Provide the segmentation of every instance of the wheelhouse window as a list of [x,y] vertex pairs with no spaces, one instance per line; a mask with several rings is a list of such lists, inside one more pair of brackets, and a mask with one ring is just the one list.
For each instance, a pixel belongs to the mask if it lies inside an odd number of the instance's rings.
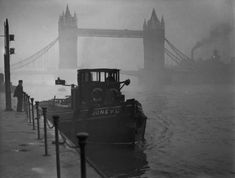
[[84,80],[85,82],[89,82],[92,81],[92,76],[90,72],[83,73],[86,74],[84,76]]
[[116,69],[111,70],[103,69],[96,69],[92,70],[86,70],[78,71],[78,83],[81,82],[111,82],[109,81],[115,82],[119,82],[119,70],[114,70]]
[[92,72],[91,71],[92,81],[97,82],[99,81],[99,73],[97,72]]
[[99,72],[100,76],[100,82],[105,82],[105,72]]

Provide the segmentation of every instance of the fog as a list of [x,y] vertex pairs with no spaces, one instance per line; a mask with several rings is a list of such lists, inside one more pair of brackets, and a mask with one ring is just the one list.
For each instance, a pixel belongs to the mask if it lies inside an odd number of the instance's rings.
[[[92,0],[67,0],[66,2],[62,0],[44,0],[40,1],[34,0],[0,0],[0,24],[2,24],[2,28],[0,28],[0,34],[3,34],[3,25],[6,18],[9,18],[10,33],[15,35],[15,41],[11,42],[10,46],[15,48],[15,54],[11,56],[11,64],[16,63],[30,56],[44,47],[52,41],[58,36],[58,21],[59,17],[65,10],[68,3],[71,14],[77,13],[77,28],[119,29],[142,30],[144,21],[149,19],[154,8],[159,19],[164,16],[165,24],[165,35],[167,39],[188,56],[190,56],[193,48],[200,46],[204,42],[208,43],[220,37],[217,36],[227,36],[228,40],[224,43],[230,56],[234,56],[234,52],[233,48],[235,39],[234,30],[234,2],[230,0],[137,0],[133,1],[129,0],[102,0],[98,1]],[[122,70],[137,70],[143,67],[144,62],[143,43],[143,39],[106,38],[85,37],[78,37],[78,68],[105,67],[119,68]],[[45,69],[49,71],[58,70],[58,64],[59,54],[58,43],[44,55],[31,65],[25,67],[19,70],[32,71]],[[14,85],[18,79],[25,79],[25,86],[28,80],[30,84],[29,89],[40,80],[47,80],[43,82],[54,86],[54,78],[46,75],[44,77],[36,76],[32,80],[29,75],[20,76],[16,69],[12,66],[11,73],[12,71],[11,79]],[[71,72],[63,71],[55,75],[61,75],[61,73],[71,79],[69,82],[76,82],[76,71]],[[1,50],[0,59],[0,72],[4,72],[3,67],[3,50]],[[166,57],[165,64],[174,64],[170,59]],[[0,42],[0,48],[4,49],[4,38]],[[197,48],[196,53],[198,57],[204,57],[204,53],[199,56]],[[131,77],[132,81],[136,82],[136,78]],[[210,54],[206,54],[205,58],[209,56]],[[218,32],[212,33],[218,29]]]
[[[165,24],[165,37],[182,52],[190,57],[193,50],[195,61],[186,60],[190,65],[184,65],[183,60],[177,65],[165,55],[165,69],[161,60],[154,60],[164,58],[156,52],[164,52],[161,45],[154,46],[156,41],[149,35],[146,55],[149,63],[144,70],[144,58],[143,39],[123,38],[78,37],[77,48],[78,64],[77,68],[91,68],[95,67],[106,68],[121,68],[120,81],[131,78],[131,84],[122,88],[120,93],[116,91],[114,96],[109,97],[114,85],[92,82],[90,75],[81,75],[88,85],[81,85],[75,89],[80,96],[81,102],[82,107],[93,112],[94,107],[110,108],[110,106],[100,102],[92,107],[96,99],[92,96],[97,88],[102,87],[102,98],[112,99],[111,107],[121,106],[122,110],[126,111],[125,107],[130,105],[132,101],[128,103],[127,99],[134,98],[140,102],[147,117],[145,140],[143,147],[143,161],[138,164],[139,155],[132,160],[132,150],[110,154],[104,149],[106,155],[99,154],[98,166],[108,172],[114,172],[112,177],[116,177],[114,174],[130,177],[138,175],[145,177],[234,177],[235,172],[234,167],[235,156],[234,151],[234,144],[235,92],[234,87],[235,61],[231,62],[235,57],[235,0],[65,0],[0,0],[0,36],[4,33],[3,25],[6,18],[8,18],[10,27],[10,34],[15,34],[15,41],[11,42],[10,46],[15,48],[15,54],[11,56],[11,81],[13,85],[17,85],[19,79],[23,80],[24,91],[37,101],[47,100],[54,98],[64,98],[71,94],[71,87],[67,86],[55,85],[55,79],[59,77],[66,80],[66,84],[77,84],[77,69],[59,69],[59,49],[58,42],[35,62],[22,68],[18,68],[12,65],[36,53],[58,37],[58,23],[59,17],[66,9],[67,3],[72,14],[77,13],[77,28],[114,29],[143,30],[143,23],[149,19],[154,8],[159,19],[164,18]],[[4,38],[0,39],[0,73],[4,72],[4,64],[3,59]],[[139,124],[125,123],[125,127],[132,127]],[[219,56],[213,55],[215,49],[219,49]],[[73,109],[79,110],[81,106],[76,105]],[[217,59],[226,60],[227,63],[223,63]],[[121,114],[117,114],[122,118],[127,119]],[[116,170],[124,168],[125,172]],[[13,104],[13,108],[15,111],[17,106]],[[120,87],[115,83],[116,90]],[[137,75],[127,75],[132,72]],[[64,112],[62,117],[68,117]],[[140,104],[136,105],[139,111]],[[125,96],[125,102],[121,99]],[[121,127],[122,121],[117,128]],[[88,101],[83,102],[84,98]],[[115,157],[119,158],[115,161]]]
[[[65,9],[67,2],[72,14],[76,11],[78,19],[78,28],[98,28],[121,29],[131,29],[142,30],[144,19],[149,19],[154,7],[159,18],[164,17],[166,25],[166,37],[181,50],[189,56],[191,51],[196,43],[208,38],[212,29],[221,24],[228,24],[231,29],[231,35],[230,44],[234,44],[234,5],[232,0],[199,0],[195,1],[191,0],[144,0],[127,1],[105,0],[98,1],[92,0],[70,0],[66,1],[60,0],[44,0],[40,1],[32,0],[0,0],[0,23],[2,26],[0,33],[3,34],[3,25],[5,18],[9,18],[10,28],[10,33],[15,34],[15,41],[10,44],[16,49],[16,54],[11,56],[11,63],[17,62],[31,55],[43,47],[58,36],[58,17]],[[143,47],[142,40],[134,39],[86,38],[78,38],[78,62],[80,66],[95,66],[116,67],[127,69],[137,69],[143,66]],[[58,59],[58,49],[53,49],[50,54],[50,65],[54,67]],[[1,72],[3,72],[3,50],[1,50],[0,61]],[[3,49],[3,38],[0,42],[0,48]]]

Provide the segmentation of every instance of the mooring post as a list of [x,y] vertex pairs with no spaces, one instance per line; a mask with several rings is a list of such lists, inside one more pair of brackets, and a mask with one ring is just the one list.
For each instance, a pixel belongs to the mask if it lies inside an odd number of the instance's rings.
[[45,152],[45,156],[48,156],[47,139],[47,124],[46,126],[47,119],[46,121],[47,117],[46,115],[47,111],[47,108],[46,107],[42,107],[43,114],[44,124],[44,140]]
[[35,130],[35,126],[34,113],[34,98],[31,98],[31,103],[32,115],[33,129],[34,130]]
[[30,123],[30,106],[29,99],[29,95],[27,93],[27,99],[26,97],[27,103],[27,110],[28,120]]
[[71,84],[71,102],[70,100],[71,104],[71,109],[74,109],[74,104],[75,104],[73,99],[74,97],[74,93],[73,89],[75,88],[75,84]]
[[27,95],[24,91],[24,110],[26,114],[27,118],[28,117],[27,112],[27,100],[26,99]]
[[28,111],[29,119],[29,123],[31,123],[31,117],[30,104],[30,96],[28,94]]
[[14,39],[14,34],[11,39],[10,35],[11,37],[11,34],[9,34],[9,28],[8,19],[6,19],[6,21],[4,23],[4,34],[5,42],[4,61],[4,65],[5,83],[5,99],[6,111],[12,111],[11,96],[11,88],[10,71],[10,55],[15,53],[13,48],[10,48],[10,41],[13,41]]
[[24,93],[24,106],[25,110],[24,110],[26,114],[26,115],[28,119],[28,115],[27,104],[27,93]]
[[25,113],[25,92],[23,92],[23,109]]
[[80,154],[81,170],[81,178],[86,178],[86,162],[85,149],[86,141],[88,137],[88,133],[78,133],[78,135],[77,133],[78,143],[80,147]]
[[53,121],[55,129],[55,143],[56,153],[56,157],[57,173],[57,178],[60,178],[60,164],[59,149],[59,139],[58,128],[59,120],[59,116],[54,115],[53,117]]
[[39,119],[40,121],[39,107],[39,101],[35,101],[36,109],[36,113],[37,119],[36,117],[37,121],[37,138],[39,141],[40,137],[40,124]]

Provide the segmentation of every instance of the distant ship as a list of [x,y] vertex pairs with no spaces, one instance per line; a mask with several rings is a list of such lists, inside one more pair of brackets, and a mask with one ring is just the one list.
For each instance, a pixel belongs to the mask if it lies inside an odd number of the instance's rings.
[[[231,84],[235,83],[235,61],[234,59],[227,63],[222,62],[219,55],[215,49],[214,52],[210,59],[197,61],[192,64],[191,66],[187,66],[182,68],[179,67],[179,70],[175,69],[171,71],[172,70],[169,70],[170,76],[170,83],[178,83],[199,84]],[[181,69],[186,69],[184,70]]]

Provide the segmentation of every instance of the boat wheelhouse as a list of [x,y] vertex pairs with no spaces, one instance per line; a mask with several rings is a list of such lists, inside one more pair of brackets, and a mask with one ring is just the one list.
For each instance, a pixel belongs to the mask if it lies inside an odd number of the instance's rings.
[[126,85],[130,85],[130,80],[120,81],[120,69],[115,69],[100,68],[96,69],[79,69],[77,75],[77,85],[72,84],[70,85],[66,84],[65,80],[58,79],[54,82],[59,85],[71,86],[71,97],[66,100],[61,101],[57,99],[52,102],[47,102],[47,106],[50,114],[54,113],[60,116],[60,130],[69,138],[73,141],[76,141],[76,133],[81,132],[85,132],[89,133],[89,140],[94,142],[111,144],[116,143],[132,144],[144,140],[144,137],[147,117],[144,115],[141,104],[136,99],[130,99],[126,100],[124,95],[122,94],[121,89]]

